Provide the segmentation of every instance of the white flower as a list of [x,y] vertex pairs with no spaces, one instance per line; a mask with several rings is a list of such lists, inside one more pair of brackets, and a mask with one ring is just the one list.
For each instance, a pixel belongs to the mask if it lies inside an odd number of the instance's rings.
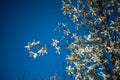
[[30,45],[32,47],[34,47],[36,44],[37,43],[33,41]]
[[73,38],[77,37],[76,34],[72,34],[71,38]]
[[53,41],[51,45],[56,47],[58,45],[59,41],[55,39],[52,39],[52,41]]
[[114,25],[116,23],[113,21],[111,21],[110,25]]
[[30,52],[30,56],[34,58],[34,59],[37,58],[38,54],[34,52],[30,51],[29,54]]
[[32,47],[36,46],[36,45],[40,44],[40,41],[35,42],[34,40],[30,45]]
[[75,27],[77,31],[81,26],[80,24],[79,25],[77,22]]
[[112,52],[113,51],[113,47],[106,47],[109,51],[107,52]]
[[74,68],[73,68],[69,65],[70,66],[66,67],[66,70],[68,74],[69,75],[73,74],[73,72]]
[[63,10],[63,14],[66,15],[67,14],[71,14],[71,10],[69,5],[67,4],[65,4],[62,9]]
[[70,49],[74,49],[76,45],[75,43],[71,43],[69,46]]
[[39,53],[39,55],[44,55],[46,53],[47,55],[47,47],[45,46],[41,48],[37,53]]
[[75,43],[80,41],[81,39],[81,37],[79,37],[75,34],[72,34],[71,38],[74,38],[76,40],[74,41]]
[[30,47],[30,42],[27,43],[29,44],[25,46],[26,49],[30,51],[31,45]]
[[91,48],[93,47],[90,47],[86,46],[85,49],[85,51],[89,53],[90,51],[91,53],[93,49]]
[[74,64],[77,70],[79,71],[85,67],[85,64],[84,63],[74,62]]
[[30,47],[31,48],[29,45],[25,46],[25,48],[29,51],[30,51]]
[[67,24],[63,23],[62,22],[62,27],[66,27]]
[[37,41],[36,43],[37,45],[40,44],[40,41]]
[[86,66],[88,69],[88,73],[90,70],[94,70],[95,69],[95,65],[90,65],[92,66]]
[[68,36],[70,32],[68,28],[67,30],[64,30],[64,34]]
[[68,56],[68,54],[66,60],[69,60],[71,64],[74,60],[75,61],[80,60],[77,58],[72,57],[74,56]]
[[73,13],[77,13],[77,11],[76,7],[73,7]]
[[73,18],[72,18],[74,22],[77,21],[78,21],[78,16],[74,15],[73,14]]
[[78,16],[74,15],[73,16],[72,20],[73,18],[73,22],[74,22],[78,21]]
[[75,80],[80,80],[82,77],[80,73],[78,71],[77,74],[75,76]]
[[56,49],[56,53],[60,54],[60,46],[55,47]]
[[95,62],[101,63],[99,62],[101,61],[98,55],[97,54],[93,54],[91,59]]
[[85,38],[86,39],[88,40],[86,41],[90,41],[91,35],[90,33],[88,36],[84,36]]
[[84,54],[85,50],[84,48],[79,48],[79,53],[80,55],[84,55],[83,52]]
[[74,49],[73,52],[73,54],[77,55],[75,56],[80,56],[79,50],[78,49]]
[[35,42],[34,40],[31,44],[29,41],[27,46],[25,46],[26,49],[30,51],[31,48],[35,47],[35,46],[40,44],[40,41]]

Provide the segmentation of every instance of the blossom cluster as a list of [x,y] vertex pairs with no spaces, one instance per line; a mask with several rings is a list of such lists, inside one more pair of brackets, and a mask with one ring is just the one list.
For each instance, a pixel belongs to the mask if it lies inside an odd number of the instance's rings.
[[[42,46],[41,44],[40,41],[34,41],[32,43],[28,42],[28,45],[25,46],[26,49],[29,51],[30,54],[30,57],[33,57],[34,59],[37,58],[38,56],[40,56],[40,55],[44,55],[48,53],[47,51],[49,46],[51,46],[51,47],[55,47],[56,50],[56,53],[60,54],[60,47],[58,44],[60,42],[57,40],[56,39],[52,39],[52,42],[51,45],[45,45],[43,47],[41,47]],[[36,50],[32,51],[32,48],[36,48],[36,47],[41,48],[38,50],[37,51]],[[36,52],[35,52],[36,51]]]
[[[71,52],[66,55],[66,71],[69,76],[73,79],[73,78],[76,80],[120,80],[120,14],[120,1],[118,0],[74,0],[76,1],[68,0],[62,0],[62,10],[64,15],[68,15],[75,25],[76,30],[81,30],[79,29],[83,28],[87,30],[89,34],[87,35],[82,36],[78,36],[77,33],[72,33],[66,23],[58,23],[58,25],[55,31],[64,33],[63,34],[62,39],[67,41],[66,42],[67,46],[66,49],[69,49],[70,51]],[[52,39],[52,43],[50,45],[46,45],[36,52],[34,52],[30,49],[33,48],[33,47],[41,45],[39,40],[36,42],[34,41],[26,46],[25,47],[29,52],[31,57],[35,58],[39,55],[42,55],[47,54],[48,46],[55,47],[56,51],[56,53],[60,54],[61,45],[57,44],[60,42],[58,40],[54,39]],[[68,36],[69,38],[69,39],[67,38]]]
[[[70,62],[69,67],[66,68],[68,73],[69,74],[74,76],[75,78],[75,80],[83,79],[88,80],[88,79],[93,80],[100,77],[101,76],[103,80],[110,79],[111,79],[115,80],[120,79],[120,72],[119,74],[120,68],[118,62],[120,62],[120,14],[120,2],[117,0],[76,0],[76,4],[72,3],[72,0],[62,0],[62,6],[63,14],[69,16],[72,21],[73,19],[74,24],[76,25],[75,27],[78,31],[80,28],[84,28],[89,31],[89,35],[88,36],[84,36],[84,38],[79,38],[79,36],[74,35],[75,39],[73,43],[70,44],[70,47],[71,53],[66,59]],[[91,66],[89,65],[90,66],[87,65],[91,63]],[[98,70],[100,72],[95,72]],[[80,74],[78,78],[78,73]],[[90,73],[92,72],[93,74]]]

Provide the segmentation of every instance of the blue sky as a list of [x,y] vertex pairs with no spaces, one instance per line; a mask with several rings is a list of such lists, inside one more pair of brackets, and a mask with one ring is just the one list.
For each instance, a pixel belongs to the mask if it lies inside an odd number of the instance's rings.
[[61,53],[61,55],[59,55],[55,53],[55,49],[50,48],[50,50],[48,50],[48,55],[42,56],[36,59],[31,58],[30,59],[29,54],[27,51],[24,47],[27,43],[27,42],[32,41],[35,39],[36,41],[39,40],[44,43],[48,44],[52,42],[51,38],[60,39],[61,41],[61,34],[54,32],[54,28],[57,26],[57,22],[65,22],[69,24],[71,26],[73,26],[72,22],[68,17],[63,15],[61,9],[61,0],[8,0],[4,0],[0,2],[0,20],[0,45],[1,45],[0,48],[0,80],[22,80],[23,74],[25,74],[25,80],[35,80],[39,79],[42,80],[49,77],[50,74],[55,74],[61,77],[62,77],[63,71],[63,62],[66,60],[64,59],[67,52],[63,50]]

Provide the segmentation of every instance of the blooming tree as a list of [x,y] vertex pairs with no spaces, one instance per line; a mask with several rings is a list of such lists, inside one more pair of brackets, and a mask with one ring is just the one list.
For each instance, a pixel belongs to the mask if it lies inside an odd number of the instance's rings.
[[[64,15],[68,15],[75,25],[75,29],[78,30],[80,30],[82,28],[86,29],[89,33],[88,35],[80,36],[79,37],[77,33],[74,33],[70,32],[69,27],[64,23],[58,23],[58,25],[55,31],[60,32],[61,32],[65,35],[62,37],[64,41],[66,39],[67,47],[65,48],[70,50],[70,53],[66,55],[66,71],[70,77],[71,79],[80,80],[120,80],[120,1],[118,0],[74,0],[76,1],[68,0],[62,0],[62,10]],[[61,46],[59,43],[59,41],[55,39],[52,39],[52,43],[49,45],[45,45],[36,52],[34,52],[30,49],[39,45],[42,45],[40,41],[34,41],[26,46],[25,47],[33,58],[37,58],[39,56],[44,55],[48,53],[47,51],[49,47],[53,47],[56,49],[56,53],[60,54]],[[69,37],[69,41],[68,39],[67,37]]]

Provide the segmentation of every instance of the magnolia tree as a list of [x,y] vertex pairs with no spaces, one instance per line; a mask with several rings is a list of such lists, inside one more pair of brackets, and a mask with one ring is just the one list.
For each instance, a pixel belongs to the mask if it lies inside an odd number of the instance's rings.
[[[62,10],[64,15],[68,15],[75,25],[75,29],[78,30],[82,28],[86,29],[89,33],[88,35],[81,36],[77,36],[80,34],[70,32],[69,27],[64,23],[58,23],[58,25],[55,31],[64,33],[63,40],[66,40],[67,45],[66,44],[66,49],[70,49],[70,53],[66,55],[66,71],[67,73],[70,77],[70,79],[75,80],[120,80],[120,1],[118,0],[75,0],[74,2],[71,0],[63,0],[62,3]],[[37,58],[38,56],[47,54],[47,51],[49,47],[55,47],[56,51],[56,53],[60,54],[61,45],[60,45],[58,40],[54,39],[52,39],[52,43],[49,45],[45,45],[42,47],[36,52],[32,51],[32,48],[37,46],[40,45],[44,45],[39,41],[33,41],[32,43],[28,43],[25,47],[33,58]],[[65,37],[69,37],[69,41],[68,38]]]

